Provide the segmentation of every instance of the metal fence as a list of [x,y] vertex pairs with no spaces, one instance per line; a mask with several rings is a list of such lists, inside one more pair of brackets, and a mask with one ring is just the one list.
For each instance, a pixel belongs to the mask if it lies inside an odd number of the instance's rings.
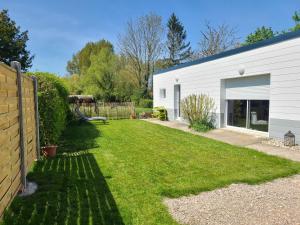
[[[109,119],[128,119],[132,116],[135,115],[135,110],[134,103],[132,102],[98,102],[96,103],[79,103],[79,110],[84,114],[89,117],[96,116],[101,116],[106,117]],[[71,103],[70,106],[72,111],[74,111],[77,106],[75,103]]]

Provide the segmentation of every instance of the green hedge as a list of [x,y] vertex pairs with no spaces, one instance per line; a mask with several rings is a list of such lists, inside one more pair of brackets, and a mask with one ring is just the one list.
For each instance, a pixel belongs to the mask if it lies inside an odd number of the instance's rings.
[[29,73],[29,75],[37,76],[38,84],[38,98],[40,122],[40,141],[42,146],[49,145],[57,144],[59,138],[65,128],[67,123],[67,119],[70,114],[70,110],[68,104],[68,93],[67,89],[64,84],[60,78],[53,74],[42,72],[37,72],[33,73]]
[[138,106],[141,108],[152,108],[153,106],[153,100],[151,99],[140,99],[139,102]]

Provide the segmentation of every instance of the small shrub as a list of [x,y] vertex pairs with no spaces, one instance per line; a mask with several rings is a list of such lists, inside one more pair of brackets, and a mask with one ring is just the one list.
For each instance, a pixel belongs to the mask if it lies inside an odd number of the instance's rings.
[[152,114],[154,118],[157,118],[163,121],[167,120],[168,119],[167,114],[167,110],[163,107],[154,107],[153,112],[153,114]]
[[139,107],[144,108],[152,108],[153,106],[153,100],[151,99],[140,99],[139,102]]
[[204,94],[197,95],[193,94],[186,97],[181,101],[181,106],[183,114],[183,117],[189,122],[191,127],[196,130],[201,131],[207,131],[214,128],[215,116],[215,106],[214,99]]
[[69,107],[68,102],[68,92],[62,81],[55,75],[49,73],[38,72],[34,73],[29,73],[29,75],[35,75],[38,81],[38,95],[39,113],[40,121],[39,120],[40,127],[40,139],[41,145],[48,145],[57,144],[59,138],[66,126],[68,117],[70,120],[72,117]]
[[195,122],[191,125],[191,127],[192,129],[199,132],[206,132],[210,130],[214,129],[214,124],[210,123],[212,122],[207,123],[206,121],[197,121]]

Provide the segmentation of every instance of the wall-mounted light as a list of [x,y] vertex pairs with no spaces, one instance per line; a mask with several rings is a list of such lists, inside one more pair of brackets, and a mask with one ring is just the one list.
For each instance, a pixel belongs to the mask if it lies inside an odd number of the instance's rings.
[[179,78],[176,77],[175,80],[177,84],[179,82]]
[[240,75],[244,75],[245,71],[245,69],[244,65],[240,65],[238,71]]

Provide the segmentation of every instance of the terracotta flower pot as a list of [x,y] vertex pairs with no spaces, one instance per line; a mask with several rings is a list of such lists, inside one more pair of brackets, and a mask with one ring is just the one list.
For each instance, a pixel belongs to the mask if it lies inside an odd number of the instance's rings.
[[53,157],[57,154],[56,153],[57,146],[51,145],[53,146],[48,146],[42,147],[42,151],[44,155],[44,156],[49,157]]

